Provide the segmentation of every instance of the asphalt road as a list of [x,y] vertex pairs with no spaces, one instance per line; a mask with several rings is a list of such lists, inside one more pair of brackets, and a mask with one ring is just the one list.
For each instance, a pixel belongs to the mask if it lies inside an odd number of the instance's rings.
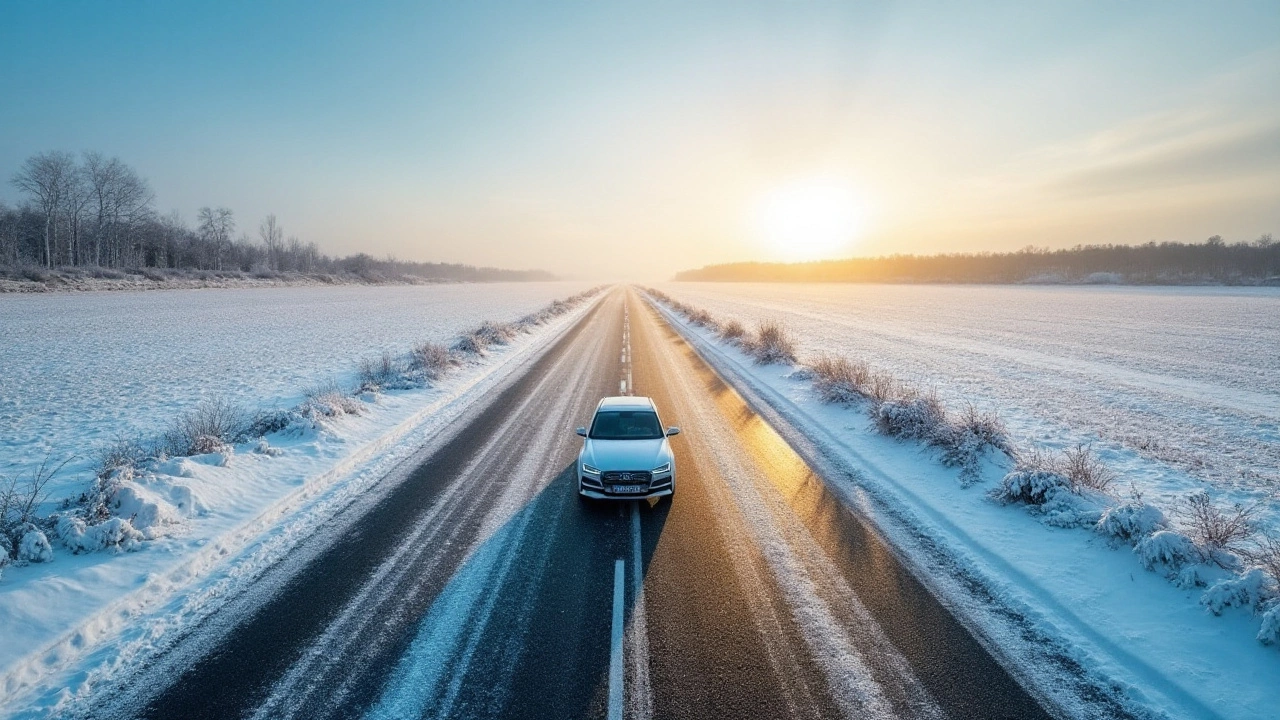
[[[1038,718],[1050,716],[900,563],[874,532],[825,490],[824,482],[631,290],[612,291],[523,375],[509,382],[398,483],[312,538],[303,561],[282,567],[262,582],[274,590],[266,597],[228,604],[167,661],[140,670],[132,687],[101,707],[105,715],[156,718],[300,717],[561,718]],[[577,498],[572,466],[581,442],[572,429],[586,423],[598,399],[623,391],[655,398],[664,423],[684,429],[674,440],[678,472],[676,498],[664,502],[584,503]]]

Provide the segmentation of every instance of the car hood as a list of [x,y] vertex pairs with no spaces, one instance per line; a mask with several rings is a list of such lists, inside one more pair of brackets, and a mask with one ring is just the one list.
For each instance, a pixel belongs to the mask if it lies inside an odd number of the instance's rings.
[[627,470],[638,471],[648,471],[670,460],[670,450],[665,437],[651,440],[614,440],[586,439],[582,456],[583,461],[603,471]]

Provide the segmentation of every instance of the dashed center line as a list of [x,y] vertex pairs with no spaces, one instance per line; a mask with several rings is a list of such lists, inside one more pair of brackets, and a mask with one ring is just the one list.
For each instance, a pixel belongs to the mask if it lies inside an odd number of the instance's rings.
[[624,704],[624,665],[623,644],[624,622],[624,577],[625,573],[624,560],[619,558],[615,560],[613,594],[611,644],[609,675],[609,692],[608,715],[609,720],[622,720]]

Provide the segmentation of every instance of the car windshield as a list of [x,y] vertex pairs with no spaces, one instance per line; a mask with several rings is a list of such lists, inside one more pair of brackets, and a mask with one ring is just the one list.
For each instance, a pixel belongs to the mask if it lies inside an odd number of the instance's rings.
[[657,415],[653,411],[639,410],[620,410],[618,411],[601,411],[596,414],[590,433],[590,438],[608,440],[650,440],[664,437]]

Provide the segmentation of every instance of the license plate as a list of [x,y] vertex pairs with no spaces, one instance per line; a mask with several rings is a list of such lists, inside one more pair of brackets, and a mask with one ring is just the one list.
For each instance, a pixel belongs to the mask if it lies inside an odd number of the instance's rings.
[[637,493],[641,492],[645,489],[645,485],[635,484],[628,485],[612,485],[608,486],[609,492],[617,494]]

